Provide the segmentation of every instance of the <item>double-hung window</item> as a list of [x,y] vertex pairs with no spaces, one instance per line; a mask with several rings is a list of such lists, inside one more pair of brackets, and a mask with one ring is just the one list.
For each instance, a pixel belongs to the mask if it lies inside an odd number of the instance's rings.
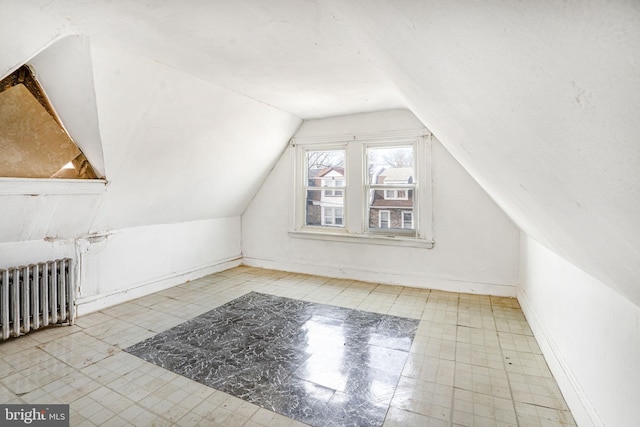
[[424,247],[433,247],[431,228],[431,172],[430,134],[425,129],[407,132],[316,138],[292,139],[292,149],[294,156],[295,181],[291,235],[299,237]]
[[378,228],[381,230],[390,228],[390,213],[392,213],[388,210],[380,210],[377,212],[378,220]]
[[322,221],[322,225],[337,226],[342,226],[343,222],[343,215],[342,213],[343,209],[338,207],[321,207]]
[[323,149],[307,149],[302,152],[303,158],[301,162],[304,169],[303,173],[306,184],[303,189],[304,196],[300,198],[304,206],[304,225],[313,227],[318,226],[343,227],[343,215],[345,195],[345,148],[340,146]]

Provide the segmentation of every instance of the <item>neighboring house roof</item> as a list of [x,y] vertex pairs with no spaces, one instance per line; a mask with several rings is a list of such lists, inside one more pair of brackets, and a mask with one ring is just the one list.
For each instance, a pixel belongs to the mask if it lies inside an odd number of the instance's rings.
[[319,169],[310,169],[308,173],[310,179],[313,178],[320,178],[325,176],[331,172],[334,171],[340,175],[344,176],[344,168],[342,167],[327,167],[329,168]]
[[378,176],[377,183],[381,184],[386,182],[409,183],[413,181],[413,167],[401,167],[399,168],[387,168],[382,171]]
[[382,209],[385,208],[409,208],[409,209],[413,208],[413,199],[401,200],[389,200],[382,197],[381,191],[376,191],[373,202],[371,205],[372,208]]

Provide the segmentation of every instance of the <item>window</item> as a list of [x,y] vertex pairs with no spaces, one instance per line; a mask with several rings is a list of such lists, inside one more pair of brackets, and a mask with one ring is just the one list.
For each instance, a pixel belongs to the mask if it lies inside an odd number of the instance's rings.
[[403,211],[402,214],[402,228],[405,229],[413,229],[413,212],[411,211]]
[[292,149],[294,153],[295,183],[291,234],[296,237],[366,242],[384,244],[425,247],[432,247],[431,234],[431,214],[430,145],[427,130],[417,130],[397,134],[340,136],[335,138],[296,138],[292,140]]
[[342,208],[322,207],[322,225],[333,226],[341,226],[343,223],[343,212]]
[[407,194],[408,194],[406,190],[385,190],[384,194],[384,198],[387,200],[407,200]]
[[304,157],[305,183],[306,204],[305,226],[343,226],[344,193],[345,183],[344,179],[345,175],[345,149],[329,149],[327,150],[305,150]]
[[[322,185],[325,187],[340,187],[340,188],[344,187],[344,180],[331,177],[332,178],[322,180]],[[324,191],[324,197],[342,197],[343,193],[342,190],[336,190],[328,189]]]
[[386,229],[390,228],[390,211],[386,210],[383,210],[379,211],[379,228],[382,229]]

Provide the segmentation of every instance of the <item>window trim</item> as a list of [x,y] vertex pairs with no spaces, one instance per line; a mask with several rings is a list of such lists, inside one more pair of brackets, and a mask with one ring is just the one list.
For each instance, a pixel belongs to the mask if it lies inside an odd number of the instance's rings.
[[[291,138],[289,148],[293,172],[290,222],[289,235],[296,238],[337,241],[357,243],[416,247],[430,249],[434,247],[432,227],[431,133],[425,128],[399,131],[299,138]],[[415,145],[414,159],[417,184],[412,190],[419,192],[418,204],[413,204],[415,235],[410,236],[399,233],[369,232],[368,227],[368,209],[362,207],[367,203],[368,194],[365,190],[366,146]],[[305,225],[305,182],[306,176],[304,159],[307,150],[337,150],[345,149],[345,178],[343,216],[343,227]],[[355,163],[362,167],[361,171],[352,170],[354,156],[359,157]],[[406,184],[397,187],[407,188]],[[415,159],[423,159],[419,163]]]

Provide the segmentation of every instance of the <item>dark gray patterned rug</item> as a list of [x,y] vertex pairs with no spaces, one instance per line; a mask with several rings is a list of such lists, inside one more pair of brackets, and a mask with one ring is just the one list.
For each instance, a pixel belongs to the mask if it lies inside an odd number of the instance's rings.
[[126,349],[130,353],[173,372],[260,406],[314,426],[381,426],[408,355],[419,321],[252,292]]

